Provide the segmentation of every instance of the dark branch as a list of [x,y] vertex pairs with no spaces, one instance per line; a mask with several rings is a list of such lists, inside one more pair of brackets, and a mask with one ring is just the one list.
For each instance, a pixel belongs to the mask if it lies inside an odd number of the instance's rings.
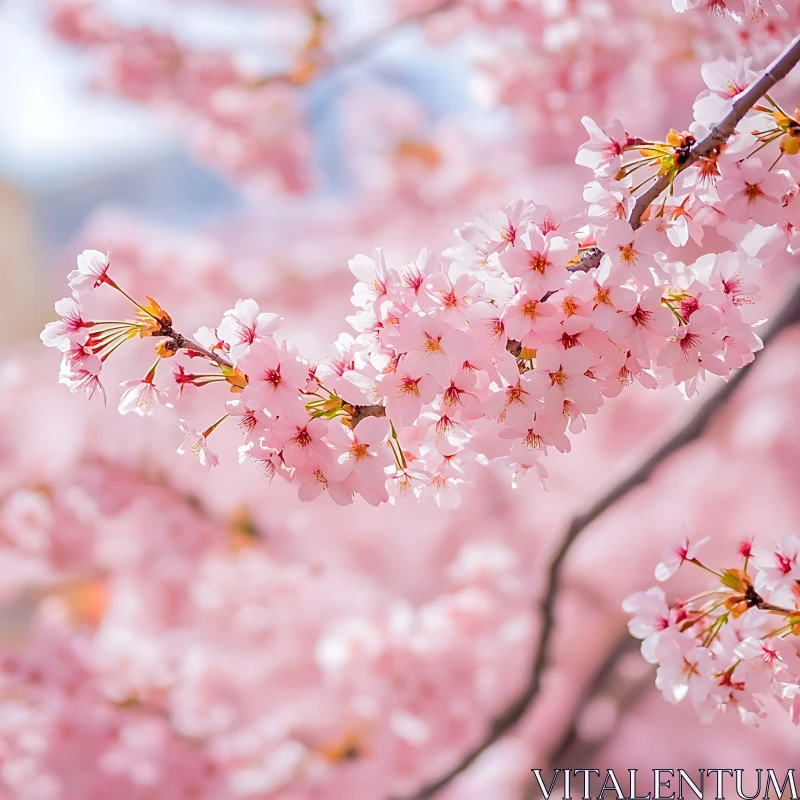
[[[568,769],[572,765],[591,768],[595,757],[608,743],[610,735],[616,731],[616,727],[606,735],[586,741],[581,737],[579,727],[583,712],[592,701],[600,697],[607,698],[615,703],[617,720],[626,712],[631,709],[653,684],[654,668],[642,661],[642,672],[629,678],[620,674],[619,668],[622,661],[639,649],[640,643],[625,631],[620,633],[602,663],[598,666],[583,692],[574,705],[567,725],[561,737],[551,749],[543,764],[543,773],[555,768]],[[532,779],[524,792],[522,800],[542,800],[542,793],[536,781]]]
[[194,352],[221,366],[233,368],[233,364],[226,358],[218,353],[214,353],[199,345],[190,339],[174,331],[171,326],[163,329],[154,335],[163,336],[173,341],[179,350],[181,349]]
[[352,406],[351,419],[351,424],[353,428],[361,421],[368,417],[381,417],[386,415],[386,410],[384,406],[379,404],[374,405]]

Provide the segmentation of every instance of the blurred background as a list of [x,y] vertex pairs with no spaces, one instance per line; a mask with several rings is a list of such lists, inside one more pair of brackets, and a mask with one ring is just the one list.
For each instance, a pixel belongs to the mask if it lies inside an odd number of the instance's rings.
[[[571,518],[648,453],[694,409],[678,392],[631,389],[605,406],[567,456],[550,456],[548,492],[528,483],[515,490],[488,470],[455,510],[439,510],[431,501],[380,508],[299,503],[293,489],[236,464],[236,433],[218,445],[222,464],[209,475],[174,454],[181,438],[172,420],[120,418],[112,388],[107,409],[57,385],[58,355],[37,341],[78,251],[110,249],[117,278],[134,296],[154,295],[184,332],[216,323],[237,298],[251,296],[286,319],[287,330],[310,358],[326,358],[350,311],[348,258],[380,245],[394,264],[414,260],[423,245],[438,251],[455,242],[453,228],[522,196],[565,215],[579,211],[587,173],[573,164],[585,114],[603,124],[618,116],[632,134],[660,136],[689,124],[704,61],[746,52],[758,69],[799,29],[799,14],[737,23],[723,15],[673,12],[671,0],[95,0],[89,2],[6,0],[0,6],[0,333],[0,798],[248,798],[389,800],[406,796],[452,768],[526,682],[539,623],[535,610],[551,555]],[[681,534],[712,537],[710,562],[727,563],[746,535],[765,543],[800,527],[800,434],[794,421],[800,397],[800,331],[790,330],[771,346],[706,436],[672,457],[646,486],[633,492],[593,524],[571,553],[557,609],[557,630],[541,696],[519,725],[435,796],[460,800],[537,798],[530,768],[791,767],[800,737],[779,708],[756,730],[745,728],[734,713],[702,726],[689,706],[665,704],[627,631],[621,600],[650,584],[663,545]],[[766,317],[792,285],[797,266],[787,257],[764,292]],[[689,594],[704,588],[703,576],[684,571],[669,588]],[[212,402],[198,397],[192,416],[209,416]]]

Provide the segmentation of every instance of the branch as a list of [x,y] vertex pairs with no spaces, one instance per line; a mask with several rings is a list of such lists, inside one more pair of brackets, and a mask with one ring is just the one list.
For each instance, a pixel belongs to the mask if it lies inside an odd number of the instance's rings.
[[427,9],[407,15],[366,37],[335,57],[329,65],[321,67],[315,77],[330,75],[368,55],[374,49],[399,31],[408,26],[422,23],[439,14],[451,10],[459,5],[460,0],[441,0],[443,1]]
[[386,416],[386,411],[385,406],[378,404],[372,405],[362,405],[352,406],[353,410],[351,413],[351,425],[354,429],[359,422],[368,417],[381,417]]
[[[330,60],[318,63],[311,76],[311,80],[332,75],[365,57],[399,31],[411,25],[420,24],[437,15],[457,7],[462,0],[443,0],[438,4],[418,12],[409,14],[376,31],[350,46],[343,49],[339,54],[326,53]],[[299,82],[292,78],[291,72],[276,72],[256,78],[252,84],[252,88],[261,88],[269,84],[279,83],[297,86]]]
[[174,331],[170,325],[155,334],[160,337],[162,336],[172,340],[178,349],[183,349],[189,351],[195,352],[222,367],[234,368],[232,362],[218,353],[214,353],[199,345],[192,340]]
[[[676,174],[681,172],[699,160],[708,156],[728,140],[748,111],[776,84],[788,75],[800,60],[800,36],[798,36],[755,82],[737,97],[729,113],[702,141],[695,145],[678,165]],[[331,72],[359,57],[388,35],[406,25],[418,22],[455,7],[459,0],[443,0],[440,4],[425,11],[410,15],[388,28],[361,42],[324,71]],[[638,198],[628,220],[634,229],[641,227],[641,218],[647,209],[669,186],[674,177],[662,175]],[[172,331],[171,336],[180,349],[192,350],[221,366],[232,367],[231,362],[219,354],[215,354],[177,333]],[[568,268],[573,272],[581,271],[585,272],[599,266],[603,253],[599,248],[593,247],[584,254],[579,264]],[[385,416],[385,408],[379,404],[362,406],[355,406],[351,421],[354,427],[363,419],[370,416]],[[512,354],[518,355],[521,346],[517,341],[509,340],[507,347]]]
[[[542,678],[547,667],[549,652],[555,626],[555,607],[561,581],[563,565],[572,546],[586,529],[605,512],[634,489],[647,481],[656,469],[682,448],[696,440],[704,433],[713,417],[733,396],[752,369],[754,361],[744,367],[702,405],[663,444],[586,509],[573,518],[550,564],[545,591],[539,604],[541,626],[529,678],[522,690],[492,722],[485,737],[448,772],[402,800],[425,800],[433,796],[474,763],[484,752],[515,727],[524,716],[540,693]],[[800,322],[800,284],[793,291],[787,302],[774,319],[763,340],[766,347],[783,330]]]
[[[800,62],[800,34],[787,47],[770,65],[761,76],[734,100],[731,110],[721,122],[714,126],[707,136],[694,146],[678,164],[675,174],[659,176],[649,188],[638,197],[628,220],[634,230],[642,225],[642,217],[649,207],[663,192],[669,188],[675,176],[702,159],[706,158],[719,149],[734,133],[737,125],[761,98],[773,87],[787,76],[792,69]],[[573,272],[585,272],[599,266],[603,253],[599,248],[594,248],[585,253],[579,264],[568,269]]]

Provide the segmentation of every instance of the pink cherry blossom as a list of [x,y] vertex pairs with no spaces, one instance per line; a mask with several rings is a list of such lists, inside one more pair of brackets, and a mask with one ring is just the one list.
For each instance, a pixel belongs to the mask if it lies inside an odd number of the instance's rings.
[[713,670],[714,661],[710,653],[702,648],[697,648],[682,655],[682,659],[662,664],[657,671],[656,685],[662,692],[667,701],[674,704],[679,702],[688,696],[694,704],[699,704],[707,698],[713,685]]
[[739,644],[735,651],[737,656],[743,660],[756,662],[762,669],[767,669],[771,673],[785,671],[790,672],[793,676],[800,677],[800,659],[795,648],[785,641],[777,638],[764,640],[753,637],[748,637]]
[[250,407],[259,410],[266,409],[276,415],[294,408],[298,403],[299,393],[305,389],[309,374],[309,368],[300,361],[290,345],[286,343],[276,344],[272,341],[262,340],[248,348],[248,352],[239,365],[247,373],[249,382],[242,398]]
[[626,220],[613,220],[597,233],[597,242],[604,252],[602,262],[597,274],[597,280],[601,283],[610,277],[621,282],[630,277],[634,277],[641,285],[650,286],[654,285],[653,270],[657,267],[653,256],[666,246],[666,237],[654,223],[647,223],[635,231]]
[[471,350],[471,339],[465,331],[453,329],[442,317],[430,317],[424,320],[414,316],[405,317],[398,327],[398,337],[395,346],[398,352],[404,352],[402,367],[413,373],[429,373],[441,386],[466,361]]
[[628,137],[620,120],[614,120],[604,129],[600,128],[591,118],[585,116],[580,120],[590,137],[589,141],[582,144],[575,159],[577,164],[587,167],[604,176],[612,176],[621,168],[623,147],[628,143]]
[[90,399],[99,391],[105,403],[106,399],[105,390],[100,379],[102,364],[98,356],[88,356],[77,362],[62,362],[62,367],[59,376],[59,382],[68,386],[72,392],[85,391]]
[[372,258],[364,255],[358,255],[349,262],[350,269],[358,281],[353,292],[353,304],[368,310],[375,302],[379,303],[387,297],[388,282],[395,280],[393,274],[387,269],[384,254],[380,249],[376,249]]
[[217,330],[219,339],[227,345],[232,359],[236,362],[246,355],[251,345],[258,339],[264,338],[272,334],[280,324],[281,319],[278,315],[269,313],[259,313],[259,308],[256,302],[251,299],[238,300],[233,310],[226,311]]
[[554,305],[541,301],[541,294],[537,292],[533,295],[521,290],[507,306],[501,320],[505,332],[509,338],[522,342],[524,346],[536,346],[541,342],[554,341],[560,333],[558,313]]
[[219,462],[218,458],[209,448],[205,434],[199,432],[184,420],[180,420],[180,428],[184,435],[184,439],[177,451],[180,455],[190,451],[197,458],[201,466],[207,469],[218,466]]
[[709,540],[709,536],[692,543],[687,536],[683,539],[666,547],[662,555],[662,561],[657,565],[655,575],[658,581],[666,581],[674,575],[686,561],[694,561],[701,547]]
[[86,250],[77,257],[77,269],[68,274],[69,286],[76,295],[95,289],[110,280],[107,275],[110,265],[110,256],[95,250]]
[[761,581],[763,585],[772,589],[800,578],[800,544],[795,536],[787,534],[781,537],[774,547],[753,547],[752,552],[752,559],[754,564],[760,571]]
[[523,377],[524,383],[535,393],[543,395],[546,410],[552,414],[554,419],[559,419],[563,413],[564,401],[569,400],[582,412],[591,413],[596,410],[601,401],[599,393],[591,378],[586,374],[598,360],[598,356],[587,348],[577,347],[564,350],[552,345],[546,345],[537,350],[535,371],[529,372]]
[[523,232],[527,223],[531,221],[535,207],[533,203],[521,199],[509,204],[503,211],[484,212],[475,220],[475,228],[490,244],[488,250],[493,251],[515,246],[518,234]]
[[759,224],[768,226],[772,224],[785,194],[789,191],[791,184],[787,176],[779,171],[769,171],[759,158],[749,158],[744,161],[724,165],[724,180],[720,181],[718,191],[724,213],[734,222],[743,223],[752,220]]
[[724,367],[717,357],[722,348],[721,340],[713,335],[720,330],[722,323],[718,312],[711,308],[702,308],[691,315],[688,323],[681,325],[661,351],[658,361],[659,366],[669,367],[677,384],[695,376],[700,370],[707,369],[717,374],[724,374]]
[[309,460],[313,460],[316,469],[320,463],[333,460],[330,452],[325,443],[324,437],[328,427],[328,423],[321,419],[313,419],[302,421],[284,415],[277,419],[271,426],[271,435],[276,449],[280,450],[283,462],[289,467],[306,467]]
[[537,289],[540,295],[560,288],[564,282],[566,265],[577,257],[578,249],[577,241],[553,234],[543,235],[535,228],[529,228],[519,238],[515,245],[500,255],[500,262],[509,275],[521,278],[524,289],[532,292]]
[[613,294],[619,310],[608,332],[609,338],[620,346],[625,345],[630,351],[638,356],[649,359],[651,343],[668,337],[673,333],[676,323],[675,317],[667,307],[662,304],[661,290],[653,288],[645,290],[640,297],[627,295],[623,297],[620,292]]
[[727,114],[731,105],[730,101],[746,89],[757,75],[751,68],[753,58],[744,58],[740,51],[735,62],[724,58],[702,64],[701,73],[709,91],[699,94],[694,106],[694,116],[697,121],[709,126]]
[[298,493],[300,499],[307,502],[313,500],[325,491],[339,505],[347,505],[353,502],[353,494],[352,483],[348,479],[354,469],[350,463],[335,463],[319,458],[314,454],[305,461],[298,473],[299,488]]
[[650,663],[658,663],[657,653],[659,640],[662,633],[670,628],[670,611],[664,591],[659,587],[653,587],[644,592],[636,592],[625,599],[622,605],[623,610],[627,613],[633,615],[628,624],[628,629],[632,636],[643,640],[641,648],[643,658]]
[[361,421],[352,432],[352,439],[346,435],[344,427],[340,428],[340,434],[345,440],[343,448],[344,452],[339,458],[339,463],[349,468],[347,474],[353,473],[358,492],[370,505],[378,505],[389,500],[386,485],[386,467],[394,464],[394,459],[389,449],[384,444],[390,432],[390,424],[386,418],[369,417]]
[[422,407],[433,401],[434,397],[441,392],[442,388],[433,377],[420,371],[411,373],[402,364],[396,372],[381,376],[379,383],[379,388],[386,400],[386,408],[389,419],[401,425],[408,425],[418,418]]
[[166,401],[167,393],[155,386],[151,377],[139,380],[124,381],[121,386],[126,388],[120,399],[118,407],[119,413],[123,415],[133,412],[143,417],[152,415],[157,403]]
[[60,321],[48,323],[40,336],[43,343],[49,347],[68,348],[73,342],[85,340],[91,323],[83,319],[80,301],[71,296],[55,303],[55,310],[61,317]]

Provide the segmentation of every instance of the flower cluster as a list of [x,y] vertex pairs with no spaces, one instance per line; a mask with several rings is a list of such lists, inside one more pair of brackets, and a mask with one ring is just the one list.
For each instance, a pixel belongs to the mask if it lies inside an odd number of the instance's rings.
[[713,570],[697,558],[705,539],[694,543],[685,539],[669,549],[655,571],[657,580],[669,580],[685,562],[696,566],[715,576],[713,587],[687,599],[668,604],[663,590],[659,586],[630,596],[624,603],[624,610],[633,615],[628,627],[634,636],[643,640],[641,650],[644,660],[658,665],[656,684],[668,701],[675,704],[688,697],[701,719],[709,722],[717,712],[734,709],[746,725],[756,726],[767,713],[763,700],[771,695],[790,713],[794,725],[800,723],[800,663],[795,640],[800,631],[800,541],[795,535],[784,535],[774,547],[754,547],[752,541],[743,541],[738,550],[741,566]]
[[[51,3],[51,27],[61,38],[97,52],[100,60],[97,83],[100,88],[124,98],[204,120],[193,141],[198,152],[211,163],[224,166],[229,174],[241,180],[256,170],[269,176],[270,184],[290,193],[308,189],[311,179],[311,144],[301,95],[292,88],[303,84],[316,69],[314,60],[319,40],[313,29],[286,54],[290,61],[285,71],[275,75],[265,75],[238,52],[219,47],[214,49],[192,46],[170,29],[122,24],[99,5],[71,0],[56,0]],[[302,17],[311,16],[311,9],[296,9]],[[300,36],[306,26],[300,22]]]
[[740,22],[747,19],[759,20],[766,16],[771,15],[783,18],[788,16],[787,12],[783,5],[775,0],[672,0],[673,8],[681,13],[691,9],[701,9],[727,15]]
[[[692,129],[655,141],[630,136],[618,121],[604,128],[584,117],[589,137],[575,159],[595,177],[585,188],[586,214],[561,220],[549,208],[519,200],[458,230],[456,244],[437,256],[424,249],[413,263],[389,265],[380,250],[350,260],[357,281],[351,301],[359,311],[348,319],[352,331],[338,337],[335,355],[319,365],[304,359],[291,342],[279,335],[280,317],[261,311],[254,300],[239,300],[215,328],[201,328],[191,340],[176,332],[169,314],[149,297],[147,305],[132,300],[109,275],[109,259],[94,250],[82,254],[69,282],[74,294],[56,306],[63,318],[45,329],[41,338],[64,353],[61,379],[73,389],[99,390],[101,364],[131,337],[158,337],[157,361],[141,379],[126,382],[119,411],[149,415],[159,403],[174,407],[199,388],[222,382],[235,394],[223,416],[200,432],[183,420],[184,445],[208,467],[218,463],[207,438],[227,417],[237,418],[246,435],[239,457],[294,482],[306,501],[326,491],[337,503],[349,503],[357,493],[374,505],[400,495],[432,494],[441,505],[452,506],[475,465],[499,464],[517,479],[531,470],[542,480],[547,448],[570,451],[570,439],[604,403],[634,381],[650,388],[677,384],[690,397],[709,373],[723,377],[747,364],[761,345],[749,307],[757,300],[761,269],[770,259],[798,248],[797,152],[800,148],[800,123],[771,99],[753,109],[724,144],[696,153],[714,114],[722,114],[753,76],[746,63],[716,62],[704,72],[709,89],[698,97]],[[136,319],[87,322],[82,300],[100,287],[115,289],[136,304]],[[635,191],[667,178],[670,192],[642,210]],[[169,380],[155,382],[160,362],[181,352]],[[211,362],[210,372],[189,368],[198,355]],[[722,246],[702,246],[711,227]]]
[[[148,480],[138,472],[75,461],[45,487],[18,483],[0,497],[0,553],[7,572],[1,597],[4,625],[0,646],[0,687],[4,711],[0,725],[4,767],[0,784],[6,794],[38,798],[83,796],[88,785],[101,796],[135,798],[149,792],[175,797],[253,798],[280,791],[292,797],[346,797],[355,777],[376,798],[409,790],[443,758],[467,746],[525,668],[530,632],[530,586],[521,575],[526,562],[508,542],[475,539],[470,525],[486,530],[493,520],[491,506],[481,501],[441,522],[451,529],[454,552],[417,562],[420,570],[364,568],[358,560],[377,543],[368,524],[359,544],[345,542],[343,522],[320,505],[305,510],[308,531],[339,531],[334,559],[316,549],[312,561],[272,554],[291,527],[291,498],[276,498],[270,505],[281,510],[265,546],[262,525],[243,509],[229,517],[217,517],[173,484]],[[390,536],[388,564],[435,533],[421,509],[383,527]],[[411,601],[406,586],[418,581],[425,571],[424,600]],[[12,633],[24,639],[24,651],[9,645]],[[418,522],[413,531],[397,535],[412,519]]]

